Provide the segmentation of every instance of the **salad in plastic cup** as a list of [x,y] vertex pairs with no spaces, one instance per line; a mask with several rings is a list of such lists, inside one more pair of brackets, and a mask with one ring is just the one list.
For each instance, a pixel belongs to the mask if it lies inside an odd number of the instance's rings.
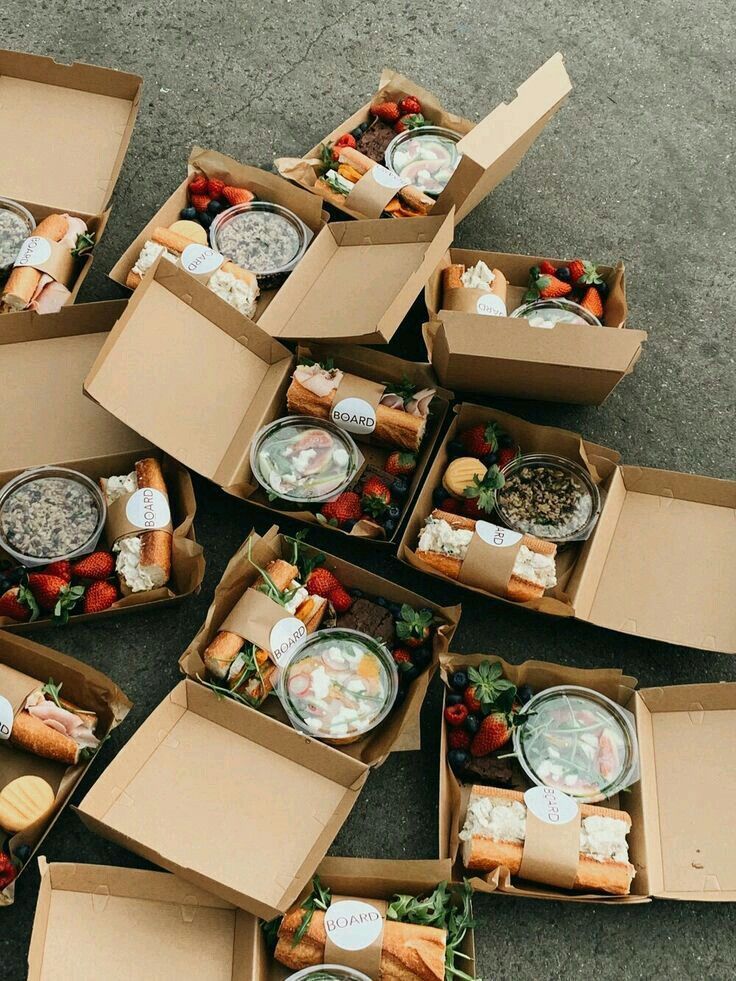
[[368,976],[352,968],[334,964],[322,964],[305,968],[287,977],[285,981],[370,981]]
[[608,799],[639,780],[639,750],[634,719],[631,713],[600,693],[583,687],[562,685],[547,689],[534,696],[520,711],[528,719],[514,730],[513,745],[515,755],[529,778],[537,785],[553,787],[582,802],[594,802]]
[[513,318],[526,319],[532,327],[551,329],[560,323],[582,325],[603,326],[598,318],[579,304],[571,300],[561,299],[539,299],[524,304],[516,309],[509,315]]
[[386,166],[394,173],[428,195],[435,196],[439,195],[448,183],[460,161],[462,155],[456,147],[462,136],[451,130],[437,126],[423,126],[413,129],[405,130],[393,139],[387,148],[385,155]]
[[331,628],[319,631],[309,637],[280,672],[278,694],[291,723],[297,730],[328,743],[338,745],[354,742],[379,725],[392,709],[398,693],[398,671],[389,650],[383,645],[366,634],[350,629]]
[[271,497],[306,505],[325,502],[344,491],[354,479],[362,463],[362,456],[350,435],[329,421],[313,419],[303,416],[287,416],[276,420],[260,430],[252,441],[250,457],[251,468],[256,480]]

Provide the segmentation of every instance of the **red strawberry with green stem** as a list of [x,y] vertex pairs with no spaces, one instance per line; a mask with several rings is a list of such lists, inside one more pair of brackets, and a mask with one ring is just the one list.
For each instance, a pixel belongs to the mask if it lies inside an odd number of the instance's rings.
[[544,299],[552,299],[566,296],[572,292],[572,286],[568,283],[564,282],[553,275],[540,275],[536,280],[535,285],[540,297]]
[[202,174],[195,174],[190,181],[188,186],[188,190],[191,198],[192,195],[205,195],[207,192],[207,178]]
[[513,726],[510,715],[506,712],[496,711],[488,715],[482,720],[479,730],[473,738],[471,744],[470,751],[473,756],[485,756],[507,744],[512,736]]
[[307,578],[305,585],[309,594],[321,596],[326,598],[333,589],[335,589],[341,585],[338,579],[327,569],[323,567],[318,567],[311,572]]
[[88,589],[84,598],[83,612],[88,614],[102,612],[111,607],[118,597],[118,593],[117,589],[111,582],[103,581],[98,581],[91,584]]
[[587,289],[580,303],[582,307],[594,316],[599,319],[603,316],[603,306],[600,294],[597,288],[591,285]]
[[323,504],[321,511],[322,519],[328,524],[339,527],[349,521],[358,521],[362,513],[361,500],[358,494],[354,492],[348,491],[341,494],[336,498]]
[[371,113],[386,123],[393,124],[400,118],[401,113],[396,102],[390,101],[371,105],[370,110]]
[[7,617],[20,622],[26,622],[37,619],[40,613],[38,604],[32,593],[24,586],[14,586],[5,591],[0,598],[0,617]]
[[337,614],[342,614],[349,611],[353,604],[353,599],[343,586],[339,584],[329,592],[327,599],[332,605]]
[[391,502],[391,496],[390,491],[386,484],[378,477],[370,477],[363,486],[361,500],[363,511],[374,518],[379,519],[383,516]]
[[31,573],[28,578],[28,587],[35,597],[42,611],[53,613],[53,619],[61,623],[66,623],[70,613],[84,594],[85,590],[84,586],[70,586],[62,577],[40,573]]
[[408,114],[422,114],[422,107],[419,99],[414,96],[406,96],[399,101],[398,106],[399,111],[402,116]]
[[557,272],[556,268],[551,262],[547,260],[543,260],[539,265],[539,269],[542,274],[555,276]]
[[100,550],[83,557],[72,565],[72,572],[76,578],[95,580],[103,580],[111,577],[115,571],[115,560],[111,552]]
[[490,515],[495,507],[496,491],[505,484],[504,478],[497,465],[492,465],[481,478],[475,474],[472,484],[464,488],[463,493],[465,499],[463,511],[468,517],[482,517]]
[[400,617],[396,623],[396,634],[400,641],[410,647],[419,647],[427,641],[431,635],[434,618],[430,610],[424,609],[417,611],[407,604],[401,605]]
[[590,285],[602,282],[595,265],[587,260],[575,259],[567,265],[570,272],[570,282],[574,285],[581,285],[585,284]]
[[409,475],[413,473],[417,465],[417,459],[416,454],[405,451],[396,450],[391,453],[384,464],[384,468],[385,472],[393,476],[402,475]]
[[503,430],[498,423],[492,421],[488,423],[482,423],[461,432],[458,438],[470,456],[480,458],[497,451],[500,438],[503,434]]
[[517,690],[516,686],[507,679],[503,678],[501,665],[497,662],[482,661],[478,666],[468,668],[468,685],[463,694],[464,701],[470,712],[480,712],[487,714],[497,708],[510,711],[516,698]]

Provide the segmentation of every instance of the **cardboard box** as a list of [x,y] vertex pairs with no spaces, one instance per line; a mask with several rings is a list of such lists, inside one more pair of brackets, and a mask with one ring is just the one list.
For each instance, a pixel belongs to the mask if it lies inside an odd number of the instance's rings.
[[[601,328],[570,324],[559,324],[550,330],[533,327],[525,320],[508,317],[488,316],[443,307],[443,270],[451,264],[459,263],[469,267],[482,260],[491,268],[498,268],[508,280],[507,307],[509,314],[522,304],[529,277],[529,268],[542,262],[545,258],[452,248],[442,259],[425,287],[425,299],[431,322],[424,324],[423,332],[430,359],[441,383],[457,390],[524,398],[591,404],[601,404],[625,376],[633,371],[647,336],[646,332],[625,328],[627,310],[623,262],[614,267],[599,265],[598,269],[609,287]],[[558,259],[546,259],[556,266],[565,264]]]
[[[454,208],[458,224],[513,170],[559,108],[572,87],[564,67],[562,55],[558,52],[518,88],[516,96],[510,103],[501,102],[477,125],[442,108],[437,97],[406,77],[384,68],[376,91],[365,104],[301,158],[283,158],[275,161],[280,174],[313,191],[317,178],[313,163],[319,162],[321,145],[332,143],[371,118],[370,107],[374,102],[400,99],[406,95],[414,95],[421,101],[427,121],[463,134],[457,148],[462,155],[460,163],[432,210],[432,214],[447,214]],[[355,218],[367,217],[344,206],[341,210]]]
[[736,574],[734,540],[736,496],[736,482],[667,471],[619,465],[619,454],[566,430],[538,426],[497,410],[465,403],[455,407],[455,416],[416,500],[399,545],[398,556],[413,567],[440,578],[445,578],[413,554],[422,526],[432,510],[432,491],[439,485],[448,461],[447,444],[459,431],[493,418],[520,443],[523,453],[556,453],[587,467],[604,496],[600,518],[589,540],[557,550],[557,586],[540,600],[517,605],[559,616],[570,616],[603,627],[664,642],[726,653],[736,653],[736,624],[730,599]]
[[[229,493],[275,512],[279,510],[254,481],[250,466],[250,445],[255,434],[266,424],[287,414],[285,396],[296,361],[290,351],[263,331],[263,321],[282,298],[292,279],[284,286],[258,325],[246,319],[181,269],[162,259],[141,284],[95,360],[84,383],[86,393],[127,425],[184,464],[217,484]],[[400,381],[405,374],[420,387],[436,383],[429,368],[379,352],[331,346],[311,348],[316,355],[333,357],[336,366],[376,381]],[[439,389],[403,509],[406,514],[439,435],[452,393]],[[360,443],[371,466],[381,466],[388,451]],[[289,516],[317,525],[314,511],[288,511]],[[166,385],[161,385],[161,364],[166,366]],[[184,334],[189,343],[180,344]]]
[[[5,437],[0,447],[0,487],[27,468],[49,464],[65,465],[95,478],[129,472],[135,461],[145,455],[161,457],[162,453],[84,396],[81,386],[86,372],[100,350],[113,324],[126,308],[122,300],[67,307],[57,314],[41,315],[29,311],[13,315],[0,337],[0,414],[14,424],[6,427]],[[103,613],[71,616],[73,621],[112,615],[152,604],[161,605],[180,600],[200,588],[204,573],[203,549],[196,541],[193,525],[196,505],[191,479],[187,471],[171,459],[162,460],[175,524],[172,558],[172,579],[168,587],[124,597]],[[0,621],[2,628],[25,631],[44,621],[21,625],[2,617]]]
[[[301,547],[306,554],[325,556],[324,567],[330,569],[347,589],[361,589],[369,597],[382,596],[391,602],[406,603],[416,609],[431,609],[440,622],[434,634],[432,648],[432,662],[410,685],[406,698],[377,729],[354,743],[341,747],[341,751],[372,766],[379,766],[391,752],[420,749],[420,711],[431,679],[438,665],[440,655],[447,652],[460,618],[461,610],[459,606],[443,608],[421,596],[347,561],[325,553],[304,543]],[[217,587],[204,623],[182,656],[179,663],[183,673],[193,680],[205,677],[204,652],[239,599],[258,577],[258,571],[248,559],[249,549],[255,563],[263,569],[273,559],[284,558],[291,562],[292,544],[274,526],[262,537],[253,530],[230,561]],[[283,725],[291,726],[277,697],[270,697],[259,710],[237,703],[239,710],[246,713],[267,711]]]
[[[0,631],[0,664],[38,681],[40,687],[52,679],[63,686],[63,696],[80,707],[98,713],[97,737],[103,740],[126,716],[132,705],[114,682],[105,675],[80,661],[28,639],[14,636],[5,631]],[[25,868],[51,828],[94,759],[71,766],[44,759],[16,748],[3,741],[0,745],[0,788],[19,776],[28,774],[38,776],[50,783],[56,794],[54,808],[48,819],[8,838],[8,850],[12,857],[22,845],[30,850],[18,875],[12,883],[0,891],[0,907],[14,902],[15,887]],[[5,841],[6,835],[0,828],[0,842]]]
[[[81,63],[63,65],[47,57],[0,49],[0,129],[14,138],[4,140],[0,156],[0,194],[24,205],[38,221],[52,213],[66,213],[83,219],[99,241],[109,216],[108,207],[129,144],[138,110],[143,82],[139,76]],[[91,254],[79,262],[69,301],[73,303],[92,262]],[[3,315],[3,332],[9,328],[16,313]]]
[[[728,815],[736,804],[736,782],[730,761],[724,757],[724,748],[732,746],[736,732],[736,683],[679,685],[635,690],[637,681],[614,669],[590,670],[532,661],[513,666],[494,655],[477,654],[442,657],[442,676],[485,660],[501,663],[504,675],[516,684],[531,684],[535,692],[560,684],[580,685],[600,692],[635,714],[642,777],[630,789],[600,804],[628,811],[633,823],[628,837],[629,859],[637,871],[628,896],[574,893],[509,877],[506,869],[470,878],[474,890],[519,897],[625,905],[641,903],[654,898],[717,902],[736,901],[736,859],[729,847],[731,835]],[[462,882],[462,866],[458,859],[458,840],[469,793],[446,764],[446,734],[443,722],[440,767],[440,855],[454,861],[453,879]],[[529,785],[519,780],[519,791]]]
[[[170,874],[122,868],[68,863],[50,863],[40,857],[41,883],[30,947],[28,981],[40,981],[52,977],[60,981],[92,981],[103,976],[113,981],[130,976],[201,981],[282,981],[292,972],[272,960],[258,918]],[[436,861],[385,862],[380,860],[326,858],[318,870],[321,880],[337,893],[366,898],[389,899],[396,893],[425,893],[449,877],[449,862]],[[468,932],[462,950],[470,959],[462,965],[472,976],[474,967],[473,931]]]

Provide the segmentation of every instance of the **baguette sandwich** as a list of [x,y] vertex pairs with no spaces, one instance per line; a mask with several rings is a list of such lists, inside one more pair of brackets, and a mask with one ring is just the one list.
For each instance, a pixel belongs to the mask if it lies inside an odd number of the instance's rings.
[[[172,536],[170,532],[162,530],[154,530],[124,537],[113,544],[113,551],[117,552],[116,567],[122,593],[127,596],[132,593],[146,591],[164,586],[169,580],[171,572]],[[124,475],[100,478],[99,482],[102,493],[108,505],[125,495],[130,494],[141,488],[152,488],[166,494],[166,486],[159,462],[153,458],[146,458],[136,462],[134,471]]]
[[[340,207],[345,206],[345,198],[360,179],[377,165],[377,162],[353,147],[339,147],[339,163],[337,170],[333,168],[315,182],[315,190],[327,201]],[[405,185],[383,209],[388,213],[398,217],[427,216],[435,204],[435,200],[412,185]]]
[[97,714],[82,710],[52,693],[52,684],[34,690],[27,698],[22,709],[15,715],[10,736],[10,743],[16,747],[41,757],[69,765],[81,762],[83,751],[95,751],[101,742],[94,734],[97,723]]
[[[247,317],[254,317],[259,290],[256,276],[251,272],[242,268],[231,261],[227,260],[210,276],[206,286],[214,293]],[[197,243],[183,235],[164,227],[157,227],[153,230],[152,238],[146,241],[137,260],[126,278],[126,285],[133,290],[139,285],[145,273],[161,255],[175,263],[187,247]]]
[[[420,534],[416,556],[423,561],[451,579],[459,579],[462,565],[474,532],[476,521],[470,518],[436,509],[428,517]],[[555,586],[557,581],[555,561],[556,545],[529,535],[524,535],[506,591],[506,598],[520,602],[541,598],[546,590]]]
[[501,316],[506,310],[507,279],[498,268],[491,269],[480,259],[474,266],[467,268],[462,264],[453,264],[443,269],[443,289],[445,296],[453,289],[473,289],[498,298],[498,309]]
[[[397,447],[416,452],[419,448],[424,437],[429,407],[435,393],[435,389],[427,388],[416,392],[406,401],[403,396],[389,391],[383,394],[376,411],[376,427],[372,435],[375,441],[391,447]],[[326,369],[317,364],[296,366],[287,394],[287,406],[290,413],[325,419],[329,418],[336,392],[345,374],[337,368]]]
[[[473,785],[463,828],[459,836],[462,843],[462,863],[466,870],[487,873],[504,866],[513,875],[518,874],[521,867],[526,830],[526,808],[522,792]],[[629,860],[626,837],[631,828],[631,818],[627,812],[585,804],[581,804],[580,851],[573,890],[597,891],[618,895],[628,895],[636,871]]]

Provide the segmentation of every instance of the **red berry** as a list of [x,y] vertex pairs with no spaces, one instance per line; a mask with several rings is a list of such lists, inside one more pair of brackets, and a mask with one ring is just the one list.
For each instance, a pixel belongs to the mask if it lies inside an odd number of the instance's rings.
[[439,507],[440,510],[453,514],[460,513],[461,506],[461,502],[454,498],[448,497],[442,501]]
[[539,266],[540,271],[542,274],[555,276],[557,272],[556,267],[552,263],[547,260],[543,260]]
[[340,154],[340,149],[345,147],[356,148],[357,144],[355,137],[350,132],[342,136],[334,143],[332,151],[332,156],[335,161],[339,160]]
[[254,200],[255,196],[249,189],[231,186],[225,186],[222,191],[221,196],[230,206],[249,203]]
[[478,713],[481,709],[481,703],[475,693],[475,686],[471,684],[465,690],[463,694],[464,703],[470,713]]
[[0,851],[0,890],[4,889],[17,877],[18,871],[16,867],[8,855]]
[[16,621],[25,622],[31,619],[32,611],[30,607],[24,598],[24,593],[22,587],[14,586],[5,591],[0,598],[0,617],[7,617]]
[[196,211],[201,212],[206,211],[211,199],[208,194],[198,194],[190,194],[191,205],[195,208]]
[[453,727],[457,727],[462,726],[468,716],[468,709],[466,705],[461,703],[445,707],[444,716],[447,724]]
[[72,569],[74,576],[81,579],[100,580],[108,579],[115,571],[115,559],[109,551],[99,550],[84,557],[73,564]]
[[357,493],[350,491],[341,494],[333,500],[325,503],[321,509],[321,513],[329,523],[339,526],[350,520],[358,520],[362,513],[361,500]]
[[363,486],[361,502],[363,511],[375,518],[380,518],[385,512],[391,501],[391,495],[388,487],[379,477],[370,477]]
[[415,471],[417,464],[417,458],[415,453],[396,450],[391,453],[384,464],[384,468],[385,472],[391,475],[409,475]]
[[342,614],[349,611],[353,603],[353,599],[347,591],[340,584],[330,591],[327,598],[332,605],[337,614]]
[[324,567],[318,567],[311,572],[308,577],[305,584],[310,595],[318,595],[326,598],[332,590],[340,586],[340,582],[329,570]]
[[206,193],[213,199],[217,199],[221,197],[225,186],[225,182],[216,178],[208,178],[206,186]]
[[398,102],[398,109],[401,115],[412,114],[418,114],[422,113],[422,107],[420,101],[414,96],[406,96]]
[[202,174],[195,174],[190,181],[188,187],[190,199],[192,195],[204,195],[207,191],[207,178]]
[[398,665],[405,664],[411,664],[412,662],[410,651],[402,647],[394,648],[393,655],[394,660]]
[[591,285],[587,289],[580,303],[580,305],[594,316],[599,319],[603,316],[603,307],[599,291],[595,287]]
[[518,449],[512,448],[503,448],[499,451],[497,465],[499,469],[502,469],[517,457],[518,453]]
[[98,581],[91,584],[85,593],[83,608],[84,613],[96,613],[101,612],[111,607],[118,597],[118,590],[112,583],[105,581]]
[[494,712],[484,718],[477,733],[473,738],[471,745],[471,753],[475,756],[481,756],[486,755],[502,747],[510,740],[512,733],[512,726],[507,715],[502,712]]
[[460,433],[459,439],[471,457],[480,458],[497,451],[499,444],[499,439],[503,432],[498,423],[491,422],[474,426]]
[[392,124],[396,122],[400,117],[401,113],[396,102],[389,101],[378,104],[374,104],[370,108],[371,113],[387,123]]
[[472,737],[466,730],[458,728],[453,728],[447,732],[447,741],[450,748],[454,749],[469,750],[471,745]]
[[70,561],[66,560],[60,560],[47,565],[43,570],[45,574],[57,576],[63,579],[67,582],[70,582],[72,578],[72,565]]

